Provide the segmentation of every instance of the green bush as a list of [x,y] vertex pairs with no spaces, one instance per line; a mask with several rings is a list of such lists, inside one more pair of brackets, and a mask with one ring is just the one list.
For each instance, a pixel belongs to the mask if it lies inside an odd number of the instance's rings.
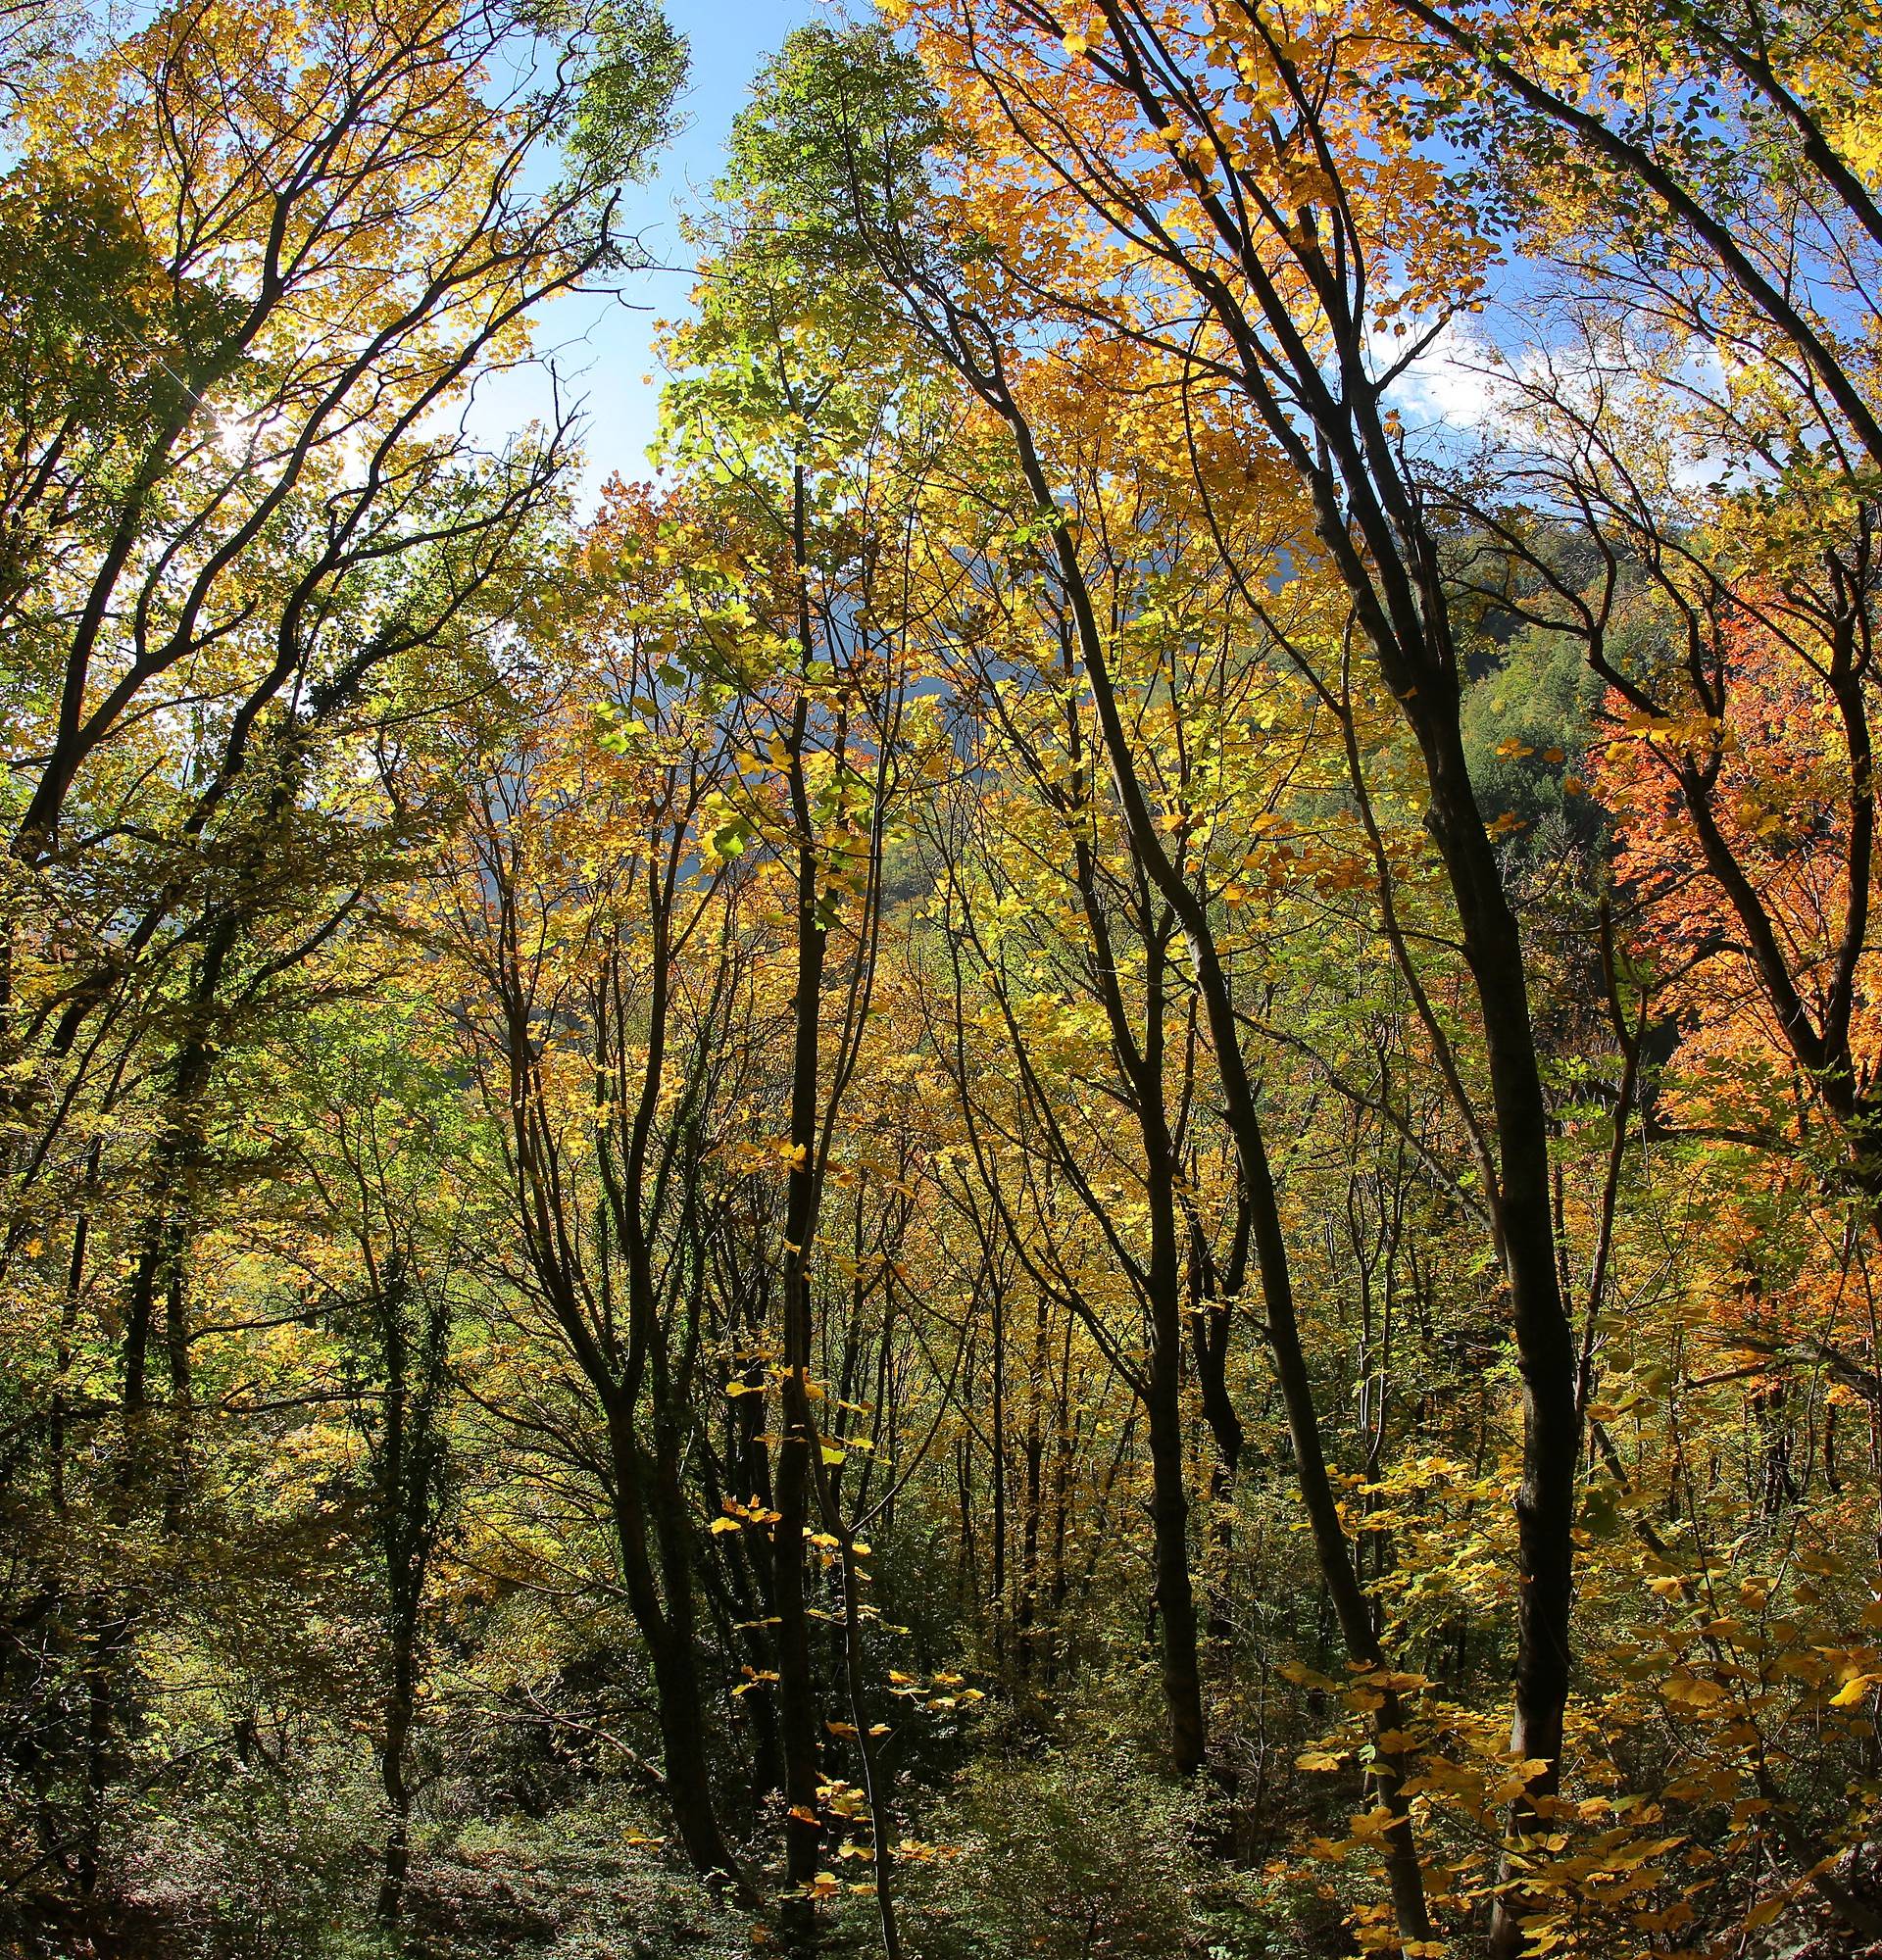
[[1159,1960],[1276,1960],[1303,1950],[1260,1878],[1224,1863],[1206,1846],[1213,1826],[1205,1792],[1147,1774],[1126,1747],[1108,1742],[1049,1751],[1029,1760],[982,1760],[960,1777],[951,1801],[930,1827],[943,1852],[907,1870],[908,1943],[923,1960],[1094,1960],[1113,1955],[1159,1956]]

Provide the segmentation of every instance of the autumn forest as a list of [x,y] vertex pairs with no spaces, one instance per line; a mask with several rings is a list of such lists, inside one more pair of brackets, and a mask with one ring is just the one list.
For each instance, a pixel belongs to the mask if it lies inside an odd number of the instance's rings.
[[822,9],[754,50],[639,388],[655,442],[618,441],[551,351],[571,304],[657,305],[632,197],[689,126],[689,63],[720,26],[702,0],[0,0],[0,1949],[49,1960],[1824,1960],[1882,1951],[1882,894],[1874,749],[1882,684],[1882,41],[1877,0],[894,0]]

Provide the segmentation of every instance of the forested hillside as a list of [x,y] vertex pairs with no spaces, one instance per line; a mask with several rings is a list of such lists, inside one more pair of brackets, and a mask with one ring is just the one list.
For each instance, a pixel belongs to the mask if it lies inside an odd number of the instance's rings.
[[684,115],[688,42],[718,33],[711,5],[649,0],[3,0],[0,96],[0,1943],[23,1955],[237,1960],[668,1960],[774,1953],[937,1960],[1844,1956],[1882,1950],[1882,1004],[1874,754],[1882,599],[1882,16],[1873,0],[909,0],[802,26],[760,62],[720,177],[690,218],[691,298],[662,331],[658,443],[642,457],[559,383],[527,425],[496,428],[571,295],[650,296],[626,214]]

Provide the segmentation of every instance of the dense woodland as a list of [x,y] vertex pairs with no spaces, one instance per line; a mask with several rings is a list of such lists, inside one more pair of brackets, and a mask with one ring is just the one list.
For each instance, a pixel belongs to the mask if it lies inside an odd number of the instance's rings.
[[570,294],[649,295],[625,202],[671,137],[709,8],[625,0],[6,0],[0,11],[0,1937],[21,1955],[608,1960],[825,1953],[915,1960],[1852,1955],[1882,1944],[1882,1010],[1874,719],[1882,703],[1882,17],[1873,0],[911,0],[799,28],[764,66],[689,234],[697,281],[663,342],[656,450],[612,456],[576,397],[498,440],[484,396],[541,358],[544,311]]

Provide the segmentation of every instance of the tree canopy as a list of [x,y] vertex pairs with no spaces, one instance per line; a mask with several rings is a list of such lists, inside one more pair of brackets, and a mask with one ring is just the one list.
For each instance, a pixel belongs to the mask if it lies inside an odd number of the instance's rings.
[[618,455],[572,401],[493,439],[486,398],[579,295],[647,292],[629,203],[680,123],[695,13],[643,0],[187,0],[130,14],[0,0],[0,1931],[20,1954],[273,1960],[880,1953],[887,1960],[1857,1956],[1882,1945],[1882,988],[1873,712],[1882,702],[1882,14],[1794,0],[895,0],[798,28],[766,60],[686,227],[692,295],[662,335],[655,446]]

